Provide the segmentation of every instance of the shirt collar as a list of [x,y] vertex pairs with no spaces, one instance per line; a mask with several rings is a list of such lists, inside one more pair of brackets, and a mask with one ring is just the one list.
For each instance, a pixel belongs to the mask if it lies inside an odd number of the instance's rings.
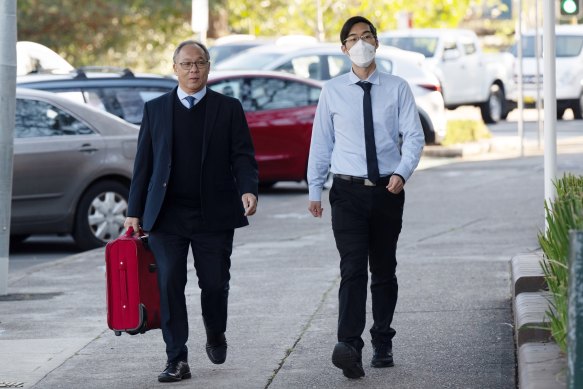
[[183,90],[179,86],[177,89],[177,95],[180,101],[184,100],[187,96],[194,96],[197,102],[201,100],[206,94],[207,90],[206,91],[206,87],[195,93],[191,95],[190,95]]
[[[380,84],[379,74],[377,70],[376,68],[369,76],[367,79],[361,81],[365,81],[373,84],[378,85]],[[353,71],[352,68],[349,74],[349,84],[355,84],[361,80],[358,77]]]

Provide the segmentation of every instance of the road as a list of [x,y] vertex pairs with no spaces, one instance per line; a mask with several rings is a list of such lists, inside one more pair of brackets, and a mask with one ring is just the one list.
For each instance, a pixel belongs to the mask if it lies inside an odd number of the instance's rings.
[[[441,388],[515,388],[515,355],[510,294],[509,260],[516,254],[538,249],[537,234],[544,224],[543,197],[543,157],[539,156],[453,163],[415,172],[407,184],[403,231],[398,246],[399,299],[394,324],[397,334],[394,340],[395,367],[390,369],[370,369],[371,349],[367,330],[363,336],[366,343],[364,354],[366,377],[357,381],[347,380],[329,361],[336,340],[338,275],[338,257],[330,226],[330,208],[324,191],[324,217],[319,220],[308,215],[305,184],[281,183],[260,195],[258,214],[251,219],[251,226],[236,231],[229,302],[229,357],[225,365],[211,365],[204,351],[204,327],[200,316],[199,291],[193,266],[189,264],[187,295],[190,328],[189,359],[194,378],[180,387],[272,389],[305,388],[387,388],[410,389]],[[135,337],[114,335],[105,325],[103,249],[76,256],[14,280],[9,285],[17,293],[50,292],[59,294],[50,301],[4,302],[2,348],[26,338],[26,351],[46,348],[45,338],[56,339],[49,344],[70,346],[70,353],[60,353],[33,373],[40,381],[34,388],[80,387],[89,388],[156,388],[165,386],[154,381],[165,361],[164,347],[159,330]],[[559,153],[558,170],[583,174],[583,144],[577,153]],[[371,323],[369,306],[367,324]]]
[[[22,243],[11,247],[9,258],[9,271],[22,271],[29,267],[79,252],[71,238],[66,236],[62,237],[50,236],[33,236]],[[507,121],[494,125],[490,125],[489,128],[494,137],[514,138],[518,144],[517,122],[519,118],[519,110],[515,110],[510,113]],[[575,136],[583,136],[583,131],[581,127],[581,121],[568,120],[557,121],[557,139],[563,139]],[[530,109],[525,111],[524,116],[525,121],[524,132],[525,139],[535,142],[538,138],[536,110]],[[470,119],[481,120],[479,108],[469,107],[461,107],[455,110],[447,111],[448,119]],[[460,162],[462,159],[436,158],[423,158],[420,165],[421,170],[445,164]],[[282,183],[277,186],[293,187],[300,191],[305,191],[306,183]],[[567,120],[572,117],[569,111],[565,116]]]

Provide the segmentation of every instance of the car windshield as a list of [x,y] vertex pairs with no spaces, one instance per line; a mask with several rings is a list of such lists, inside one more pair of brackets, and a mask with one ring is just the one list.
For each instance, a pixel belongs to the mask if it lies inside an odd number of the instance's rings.
[[213,46],[208,49],[210,54],[211,61],[215,66],[219,63],[224,61],[230,57],[243,51],[251,48],[254,46],[247,44],[240,45],[221,45]]
[[215,70],[258,70],[262,69],[280,56],[280,53],[255,53],[245,52],[228,59],[215,66]]
[[[555,49],[557,58],[575,57],[579,56],[583,47],[583,36],[556,36]],[[527,57],[534,58],[536,49],[535,44],[534,36],[523,36],[522,49],[523,57]],[[511,50],[512,54],[517,55],[517,45],[514,45]],[[538,49],[542,51],[542,36]]]
[[379,38],[382,44],[396,47],[405,50],[417,52],[422,54],[426,57],[434,57],[438,41],[438,39],[433,37],[406,37],[386,36]]

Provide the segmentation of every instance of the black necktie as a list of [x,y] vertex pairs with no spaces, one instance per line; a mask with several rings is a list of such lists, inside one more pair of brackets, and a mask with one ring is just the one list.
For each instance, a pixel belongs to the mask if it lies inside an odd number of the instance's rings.
[[371,91],[372,84],[368,82],[363,82],[361,81],[356,83],[364,90],[363,102],[364,122],[365,143],[367,164],[367,169],[368,179],[374,183],[378,181],[380,175],[379,172],[378,165],[375,142],[372,109],[370,89]]
[[195,99],[196,101],[195,97],[191,96],[188,96],[185,98],[189,104],[189,109],[193,107],[194,105]]

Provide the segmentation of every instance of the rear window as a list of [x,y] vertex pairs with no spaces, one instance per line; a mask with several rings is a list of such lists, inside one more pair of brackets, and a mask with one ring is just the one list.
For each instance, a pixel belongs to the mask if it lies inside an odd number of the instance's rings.
[[113,114],[131,123],[140,124],[142,119],[144,103],[169,91],[171,88],[147,87],[106,87],[102,88],[82,88],[82,91],[72,91],[68,89],[56,89],[52,91],[79,102],[84,102],[93,107]]
[[[561,58],[576,57],[580,55],[583,47],[583,36],[576,36],[558,35],[556,38],[555,45],[556,57]],[[523,53],[523,57],[527,57],[534,58],[536,49],[535,44],[534,36],[524,36],[522,44]],[[512,54],[517,55],[517,45],[514,45],[511,50]],[[542,36],[538,49],[542,51]]]
[[218,64],[214,68],[217,70],[258,70],[262,69],[276,59],[280,57],[280,54],[276,53],[257,53],[259,54],[245,52],[235,56]]
[[438,40],[439,39],[431,37],[389,37],[379,37],[381,43],[392,46],[400,48],[400,49],[412,51],[420,53],[427,57],[434,57],[437,46]]

